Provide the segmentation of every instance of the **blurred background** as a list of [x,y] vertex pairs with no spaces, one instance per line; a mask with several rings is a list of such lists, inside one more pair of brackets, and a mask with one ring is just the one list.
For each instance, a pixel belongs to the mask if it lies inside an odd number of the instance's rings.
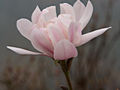
[[[59,86],[66,86],[66,82],[63,74],[59,66],[60,65],[55,65],[53,61],[50,58],[42,56],[22,56],[18,55],[7,49],[6,48],[7,45],[10,45],[19,47],[35,51],[30,42],[21,35],[18,31],[16,27],[16,20],[20,19],[21,18],[26,18],[30,19],[32,13],[38,4],[41,9],[53,5],[57,6],[57,13],[59,13],[59,4],[62,3],[66,2],[72,5],[77,0],[0,0],[0,90],[61,90]],[[120,0],[90,0],[93,4],[94,8],[94,12],[92,18],[89,23],[85,29],[83,33],[90,32],[90,31],[105,27],[112,26],[112,29],[111,29],[102,35],[88,43],[78,48],[79,53],[78,57],[73,60],[73,64],[72,65],[70,75],[71,73],[71,78],[74,89],[75,90],[119,90],[120,88],[120,53],[119,49],[120,47]],[[80,0],[86,5],[87,1],[88,0]]]

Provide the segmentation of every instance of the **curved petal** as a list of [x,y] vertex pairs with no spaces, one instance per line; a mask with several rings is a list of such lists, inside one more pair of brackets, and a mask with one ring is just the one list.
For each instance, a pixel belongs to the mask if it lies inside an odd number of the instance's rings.
[[17,22],[17,26],[18,30],[22,35],[28,39],[30,39],[30,34],[32,31],[32,22],[31,22],[28,20],[23,18],[23,19],[18,20]]
[[70,14],[72,16],[72,20],[75,21],[75,15],[73,7],[69,4],[65,3],[61,4],[60,5],[60,10],[61,14]]
[[46,30],[42,29],[38,30],[40,29],[37,29],[33,30],[33,31],[31,35],[31,42],[35,49],[36,49],[41,52],[45,54],[47,54],[47,55],[52,57],[53,53],[53,47],[51,41],[50,41],[47,33]]
[[40,11],[39,6],[37,6],[33,13],[31,19],[32,17],[32,21],[35,25],[38,21],[39,17],[41,13],[41,9]]
[[17,53],[17,54],[28,55],[40,55],[42,53],[34,52],[20,48],[9,46],[7,46],[7,48]]
[[53,46],[55,46],[57,42],[58,42],[63,39],[65,39],[64,33],[62,31],[59,27],[56,27],[58,26],[54,24],[50,24],[48,27],[48,34],[53,44]]
[[67,40],[64,39],[64,40],[59,41],[54,48],[54,56],[55,60],[66,60],[70,58],[75,57],[78,55],[77,50],[73,44]]
[[78,0],[74,3],[73,7],[75,12],[76,21],[79,21],[81,17],[82,16],[85,9],[85,5],[79,0]]
[[109,28],[103,28],[89,33],[82,35],[79,41],[76,45],[77,46],[79,46],[84,44],[98,36],[102,34],[106,31],[112,27],[107,27]]
[[73,21],[70,25],[68,35],[69,33],[69,40],[74,44],[79,40],[77,39],[81,37],[81,29],[79,23],[75,23]]
[[56,7],[55,6],[51,6],[47,8],[42,11],[47,10],[48,12],[44,14],[44,16],[46,20],[47,21],[48,21],[56,17],[57,17],[56,12]]
[[90,0],[88,0],[88,2],[83,14],[81,18],[80,17],[80,21],[79,21],[82,27],[81,26],[82,31],[88,23],[92,15],[93,11],[93,6]]

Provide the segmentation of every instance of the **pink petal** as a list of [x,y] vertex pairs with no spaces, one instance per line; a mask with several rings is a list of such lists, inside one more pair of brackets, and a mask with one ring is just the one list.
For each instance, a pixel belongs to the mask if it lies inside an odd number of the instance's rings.
[[23,18],[23,19],[18,20],[17,22],[17,26],[18,30],[22,35],[28,39],[30,39],[30,34],[32,31],[32,22],[31,22],[28,20]]
[[67,40],[64,39],[64,40],[59,41],[54,48],[54,56],[55,60],[66,60],[70,58],[75,57],[78,55],[77,50],[73,44]]
[[73,21],[70,25],[68,35],[69,33],[69,39],[73,44],[77,43],[75,42],[79,40],[77,39],[81,37],[81,29],[79,23],[73,23]]
[[62,3],[64,4],[60,4],[60,8],[61,14],[70,14],[72,16],[72,20],[75,21],[75,15],[73,7],[69,4],[67,3]]
[[88,23],[92,15],[93,11],[93,6],[90,0],[88,0],[88,2],[83,14],[81,18],[80,17],[80,21],[79,21],[82,27],[81,26],[82,31]]
[[17,53],[17,54],[28,55],[40,55],[41,53],[34,52],[20,48],[9,46],[7,46],[7,48]]
[[60,28],[64,35],[67,40],[68,38],[68,28],[59,20],[57,20],[58,28]]
[[37,6],[32,15],[32,21],[35,25],[38,21],[39,17],[41,13],[41,9],[40,11],[39,6]]
[[76,46],[79,46],[84,44],[98,36],[102,34],[106,31],[112,27],[107,27],[109,28],[105,28],[94,31],[83,35],[81,37],[78,41],[78,43],[76,43]]
[[56,13],[56,7],[55,6],[51,6],[47,8],[42,11],[47,10],[48,12],[44,14],[44,16],[46,20],[47,21],[48,21],[56,17],[57,16]]
[[57,42],[58,42],[63,39],[65,39],[64,33],[62,32],[61,28],[57,27],[57,25],[53,24],[52,24],[48,26],[48,34],[53,44],[53,46],[55,46]]
[[42,29],[38,30],[40,29],[37,29],[33,30],[33,31],[31,35],[31,42],[34,47],[34,48],[43,53],[49,55],[47,56],[52,56],[53,54],[53,46],[50,40],[46,31],[47,30]]
[[70,24],[72,21],[72,19],[70,18],[72,18],[70,14],[60,14],[58,17],[59,20],[63,23],[66,28],[68,28]]
[[85,9],[85,5],[79,0],[78,0],[74,3],[73,7],[75,12],[76,20],[77,21],[79,21],[81,17],[82,16]]
[[44,28],[45,26],[46,21],[45,16],[46,13],[48,13],[48,10],[43,10],[40,15],[36,24],[38,28]]

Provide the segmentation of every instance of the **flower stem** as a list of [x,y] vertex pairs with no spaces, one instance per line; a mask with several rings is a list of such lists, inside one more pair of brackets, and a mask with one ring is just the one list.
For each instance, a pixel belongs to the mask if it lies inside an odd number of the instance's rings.
[[64,72],[64,74],[66,78],[69,88],[69,90],[72,90],[72,86],[69,75],[69,72]]
[[69,70],[67,69],[66,62],[64,61],[60,61],[60,65],[62,69],[62,70],[64,73],[67,83],[69,87],[69,90],[73,90],[72,87],[71,80],[70,82]]

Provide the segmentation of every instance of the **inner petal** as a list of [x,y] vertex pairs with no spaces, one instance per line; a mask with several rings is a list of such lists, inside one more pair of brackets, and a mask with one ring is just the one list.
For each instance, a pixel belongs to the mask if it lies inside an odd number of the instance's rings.
[[48,35],[45,29],[44,31],[43,29],[41,30],[37,29],[33,31],[31,35],[31,42],[35,48],[39,51],[44,53],[52,57],[53,55],[53,46],[51,42],[48,37]]

